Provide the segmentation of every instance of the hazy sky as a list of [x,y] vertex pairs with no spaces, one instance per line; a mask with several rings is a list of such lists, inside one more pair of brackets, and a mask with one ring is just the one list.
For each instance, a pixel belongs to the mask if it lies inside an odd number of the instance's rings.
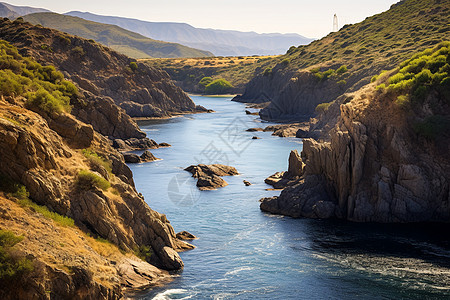
[[298,33],[308,37],[320,38],[332,31],[333,15],[337,13],[339,20],[339,26],[350,23],[357,23],[372,15],[385,11],[399,0],[316,0],[229,0],[225,1],[209,0],[109,0],[77,0],[73,1],[57,0],[1,0],[14,5],[22,5],[45,8],[56,12],[63,13],[73,10],[86,11],[98,14],[119,16],[151,21],[184,22],[200,28],[229,29],[244,31],[255,31],[261,33],[277,32],[286,33]]

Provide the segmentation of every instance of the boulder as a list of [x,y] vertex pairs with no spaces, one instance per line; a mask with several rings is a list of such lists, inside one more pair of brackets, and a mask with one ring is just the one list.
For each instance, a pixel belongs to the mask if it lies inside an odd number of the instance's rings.
[[178,239],[183,240],[191,240],[196,239],[198,238],[194,235],[186,231],[184,231],[177,233],[176,236]]
[[221,178],[221,176],[225,176],[240,175],[234,167],[219,164],[215,164],[209,165],[200,164],[198,165],[192,165],[186,168],[185,170],[191,173],[193,177],[198,179],[197,183],[197,187],[201,190],[214,190],[221,187],[228,185],[226,181]]
[[245,131],[250,132],[264,131],[264,129],[262,128],[250,128]]
[[143,162],[149,162],[154,161],[159,159],[155,157],[150,151],[146,150],[140,157],[140,161]]
[[140,158],[137,154],[131,153],[127,153],[123,154],[126,164],[127,163],[137,163],[141,162]]
[[245,180],[243,180],[243,182],[245,186],[249,186],[252,185],[249,181]]

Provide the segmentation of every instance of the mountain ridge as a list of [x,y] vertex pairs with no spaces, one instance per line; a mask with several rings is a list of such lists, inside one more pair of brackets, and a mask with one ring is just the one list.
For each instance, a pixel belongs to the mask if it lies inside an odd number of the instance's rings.
[[[86,12],[72,11],[65,14],[75,16],[94,21],[105,23],[114,24],[154,39],[180,43],[212,52],[217,56],[262,55],[268,55],[285,53],[290,46],[296,45],[306,44],[314,40],[294,33],[283,34],[275,33],[266,33],[262,34],[253,32],[244,32],[233,30],[213,29],[197,28],[187,23],[165,22],[156,22],[144,21],[136,19],[112,16],[106,16],[98,15]],[[270,36],[270,40],[260,39]],[[252,44],[259,47],[251,47]],[[170,25],[169,29],[166,25]],[[164,26],[164,31],[161,30]]]
[[48,12],[43,13],[34,13],[23,16],[24,20],[34,24],[40,24],[46,27],[50,27],[62,31],[88,39],[92,39],[126,55],[136,58],[142,58],[159,57],[163,58],[178,57],[194,57],[211,56],[212,54],[208,52],[195,49],[179,44],[154,40],[143,36],[139,34],[122,28],[116,25],[112,25],[95,22],[83,19],[78,17]]

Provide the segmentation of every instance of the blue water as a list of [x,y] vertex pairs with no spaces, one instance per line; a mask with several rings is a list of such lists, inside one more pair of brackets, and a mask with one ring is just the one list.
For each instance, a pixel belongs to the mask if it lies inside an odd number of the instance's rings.
[[[170,143],[172,147],[152,150],[153,154],[163,160],[131,166],[137,188],[152,208],[167,215],[176,231],[187,230],[200,238],[192,242],[197,248],[180,254],[186,267],[170,284],[138,296],[137,299],[450,299],[450,247],[448,239],[448,227],[441,225],[397,225],[357,224],[345,222],[298,219],[267,214],[260,211],[258,199],[276,195],[280,191],[269,191],[264,179],[277,171],[286,170],[290,149],[302,150],[301,139],[275,137],[263,132],[244,132],[247,128],[268,126],[255,116],[245,115],[245,104],[231,102],[229,98],[192,97],[197,104],[213,109],[217,113],[188,115],[167,120],[150,121],[139,125],[153,140]],[[230,184],[215,191],[198,191],[193,178],[182,168],[199,163],[222,163],[236,167],[241,175],[223,178]],[[242,180],[249,180],[253,185],[246,187]],[[253,140],[254,135],[262,139]]]

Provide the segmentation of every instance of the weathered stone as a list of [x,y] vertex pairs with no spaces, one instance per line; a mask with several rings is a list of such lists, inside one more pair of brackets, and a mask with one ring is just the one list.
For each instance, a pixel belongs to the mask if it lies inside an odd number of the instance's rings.
[[155,157],[151,152],[147,150],[147,151],[144,152],[140,157],[140,162],[149,162],[154,161],[159,159]]
[[289,161],[288,174],[290,174],[292,176],[302,176],[303,174],[303,170],[305,165],[302,160],[300,156],[297,151],[298,150],[294,150],[290,152]]
[[198,178],[197,187],[201,190],[211,190],[228,185],[228,183],[219,176],[226,176],[237,175],[239,174],[235,168],[219,164],[208,165],[200,164],[198,165],[192,165],[184,169],[192,174],[194,178]]
[[197,237],[190,233],[186,231],[184,231],[177,233],[176,236],[178,239],[183,240],[190,240],[197,239]]
[[124,153],[123,155],[126,163],[140,163],[141,161],[140,157],[136,154],[132,153]]

